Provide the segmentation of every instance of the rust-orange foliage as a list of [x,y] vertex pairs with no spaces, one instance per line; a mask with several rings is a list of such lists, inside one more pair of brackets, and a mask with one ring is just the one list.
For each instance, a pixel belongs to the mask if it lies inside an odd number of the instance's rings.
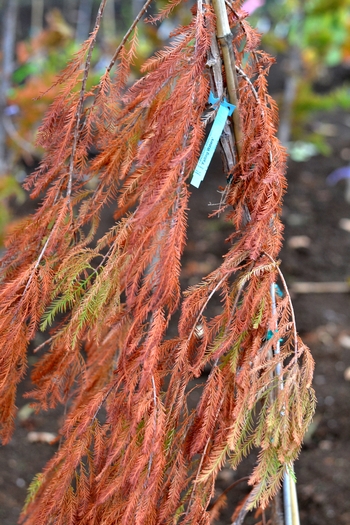
[[[257,49],[258,36],[247,23],[238,2],[229,7],[239,91],[239,113],[244,137],[236,165],[227,172],[228,181],[220,211],[225,209],[232,226],[229,250],[218,268],[182,296],[179,283],[181,259],[186,240],[189,181],[202,147],[207,119],[203,118],[210,90],[216,87],[212,72],[215,19],[211,5],[199,3],[190,24],[174,32],[170,45],[145,63],[142,78],[127,89],[129,70],[137,49],[137,32],[120,48],[115,74],[109,67],[94,90],[85,92],[91,55],[106,0],[102,1],[94,32],[58,79],[59,92],[40,129],[39,142],[47,152],[39,168],[25,183],[35,197],[45,195],[38,211],[10,235],[1,265],[1,343],[0,410],[2,441],[10,440],[15,414],[16,387],[27,369],[26,348],[39,328],[50,333],[44,352],[32,375],[36,388],[31,394],[41,409],[69,402],[59,450],[33,483],[21,521],[27,525],[109,524],[209,524],[210,515],[207,511],[218,472],[227,461],[234,468],[253,446],[261,450],[250,480],[255,492],[251,503],[265,506],[279,487],[285,469],[297,456],[315,404],[311,384],[313,362],[308,350],[298,338],[288,294],[278,299],[274,314],[271,288],[280,274],[278,256],[281,245],[282,226],[279,218],[285,185],[285,153],[275,136],[277,116],[275,104],[268,94],[266,76],[272,59]],[[187,408],[188,384],[209,365],[211,369],[196,409]],[[115,203],[115,225],[100,237],[96,237],[103,207]],[[210,320],[203,315],[213,294],[221,295],[222,312]],[[180,308],[177,338],[166,337],[173,313]],[[160,16],[167,16],[177,2],[172,2]],[[92,145],[99,151],[95,158],[88,156]],[[98,181],[93,190],[90,181],[94,178]],[[282,337],[280,353],[275,351]]]

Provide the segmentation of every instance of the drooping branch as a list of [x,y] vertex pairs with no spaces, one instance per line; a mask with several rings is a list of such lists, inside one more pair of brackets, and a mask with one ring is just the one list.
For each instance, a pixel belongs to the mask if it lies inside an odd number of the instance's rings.
[[75,165],[75,160],[76,152],[80,130],[80,126],[83,110],[87,82],[90,69],[92,53],[95,45],[97,35],[107,0],[102,0],[98,12],[94,28],[88,50],[84,66],[84,70],[78,103],[75,116],[75,122],[72,147],[70,158],[68,182],[67,187],[67,196],[69,203],[71,198],[73,180],[73,176]]

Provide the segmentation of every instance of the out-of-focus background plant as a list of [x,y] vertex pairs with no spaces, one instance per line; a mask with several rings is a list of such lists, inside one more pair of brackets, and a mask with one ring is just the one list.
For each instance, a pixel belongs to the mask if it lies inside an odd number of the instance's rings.
[[[0,244],[11,217],[11,209],[26,198],[19,186],[26,173],[35,167],[41,156],[41,151],[34,145],[38,126],[60,87],[56,85],[49,89],[55,81],[56,76],[89,33],[99,2],[95,0],[2,0],[0,4],[2,25],[1,31],[0,126]],[[263,46],[278,58],[278,66],[270,77],[270,82],[280,109],[280,139],[287,145],[294,160],[304,160],[319,152],[326,155],[332,153],[326,138],[334,133],[331,125],[314,123],[313,114],[340,108],[347,110],[350,106],[350,0],[246,0],[244,7],[262,34]],[[94,71],[97,77],[113,53],[124,32],[142,6],[141,0],[107,2],[107,11],[103,24],[102,38],[93,57]],[[138,36],[142,60],[166,41],[173,27],[166,21],[159,26],[143,24]],[[182,6],[176,12],[175,22],[186,23],[189,11]],[[165,0],[156,0],[153,9],[159,8]]]
[[265,48],[279,59],[279,63],[284,79],[276,98],[280,106],[280,122],[279,135],[282,142],[289,145],[290,152],[294,160],[304,160],[313,154],[320,153],[327,155],[332,153],[326,139],[333,134],[332,126],[312,126],[311,120],[315,113],[329,111],[339,108],[348,110],[350,106],[350,0],[265,0],[249,0],[246,4],[262,34],[262,40]]
[[[1,24],[0,75],[0,248],[9,223],[13,217],[12,209],[25,201],[25,195],[20,186],[26,174],[34,168],[40,160],[42,152],[35,144],[37,129],[49,106],[55,98],[60,88],[55,82],[57,75],[88,36],[99,5],[98,0],[0,0]],[[95,49],[93,57],[93,70],[96,78],[89,78],[89,83],[94,83],[109,61],[120,40],[142,6],[140,0],[111,1],[106,5],[99,45]],[[165,41],[173,28],[167,21],[157,27],[150,24],[141,25],[138,35],[139,45],[139,58],[141,62]],[[176,9],[176,17],[174,23],[186,23],[189,19],[188,10],[182,6]],[[151,12],[157,9],[162,2],[156,2]],[[134,70],[136,78],[138,63]]]

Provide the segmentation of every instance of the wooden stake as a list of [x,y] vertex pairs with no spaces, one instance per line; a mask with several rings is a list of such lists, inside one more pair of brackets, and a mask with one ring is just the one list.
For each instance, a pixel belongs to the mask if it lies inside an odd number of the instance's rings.
[[225,0],[213,0],[213,6],[217,21],[217,37],[221,46],[225,71],[229,101],[233,105],[237,106],[231,118],[234,126],[234,132],[238,157],[238,161],[241,156],[242,144],[243,138],[240,119],[238,91],[238,82],[236,74],[235,60],[232,43],[232,36],[230,28],[226,9]]

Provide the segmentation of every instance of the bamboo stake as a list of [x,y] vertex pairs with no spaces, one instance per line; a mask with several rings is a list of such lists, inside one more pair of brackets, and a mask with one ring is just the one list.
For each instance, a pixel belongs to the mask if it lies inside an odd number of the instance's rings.
[[[241,156],[242,146],[242,134],[239,111],[238,84],[236,73],[236,67],[232,44],[232,36],[230,28],[225,4],[225,0],[212,0],[217,20],[217,37],[220,42],[225,70],[229,101],[236,106],[236,110],[233,114],[232,118],[234,126],[234,130],[238,159],[239,160]],[[286,471],[283,482],[284,506],[284,513],[285,525],[300,525],[296,489],[294,480],[288,471]],[[275,283],[271,287],[271,292],[273,317],[276,313]],[[242,523],[249,507],[246,502],[235,524]],[[280,353],[280,344],[278,340],[275,351],[276,353]],[[281,377],[281,366],[279,365],[276,370],[277,375]],[[279,388],[283,389],[283,382],[281,379]],[[284,519],[278,515],[277,518]],[[277,324],[276,320],[276,329],[278,329]]]
[[[284,475],[283,484],[283,493],[284,515],[284,521],[285,525],[300,525],[296,485],[294,480],[290,472],[286,470]],[[275,323],[274,330],[278,330],[278,325],[276,317],[277,312],[276,307],[276,291],[275,282],[271,286],[270,292],[272,303],[272,316],[276,319]],[[284,387],[281,366],[279,363],[276,368],[276,373],[279,378],[279,387],[282,391]],[[275,354],[280,354],[280,341],[278,340],[276,344]],[[293,465],[290,465],[288,470],[293,471]]]
[[[296,485],[294,480],[290,473],[286,471],[284,476],[283,483],[284,509],[285,525],[300,525],[300,521],[299,514],[297,494],[296,489]],[[290,467],[293,469],[293,466]]]
[[235,105],[236,109],[233,113],[232,118],[234,129],[234,134],[236,143],[236,147],[239,161],[241,155],[243,138],[240,119],[239,109],[238,84],[236,73],[235,59],[232,44],[232,36],[230,28],[226,9],[225,0],[212,0],[213,6],[217,21],[217,37],[221,46],[225,71],[229,101],[230,103]]

